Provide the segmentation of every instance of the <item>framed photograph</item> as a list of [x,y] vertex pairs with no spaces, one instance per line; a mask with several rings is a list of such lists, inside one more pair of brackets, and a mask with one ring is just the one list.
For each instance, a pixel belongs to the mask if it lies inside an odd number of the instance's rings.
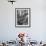
[[31,13],[30,10],[31,12],[30,8],[15,8],[15,27],[30,27],[31,25]]

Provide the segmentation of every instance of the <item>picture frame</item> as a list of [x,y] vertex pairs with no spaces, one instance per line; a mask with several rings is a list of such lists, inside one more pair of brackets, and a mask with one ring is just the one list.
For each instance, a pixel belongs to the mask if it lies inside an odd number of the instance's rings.
[[15,27],[22,27],[20,28],[25,27],[31,27],[31,9],[29,8],[15,8]]

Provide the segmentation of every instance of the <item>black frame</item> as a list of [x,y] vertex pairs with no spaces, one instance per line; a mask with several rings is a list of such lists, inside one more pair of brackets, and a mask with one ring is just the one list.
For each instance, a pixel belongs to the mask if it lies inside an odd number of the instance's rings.
[[[31,26],[31,9],[29,8],[15,8],[15,27],[24,28],[32,27]],[[16,9],[28,9],[29,11],[29,19],[28,17],[29,21],[29,26],[23,26],[21,25],[22,26],[17,26],[16,23],[17,19],[16,21],[17,16],[16,18],[17,14],[16,16]]]

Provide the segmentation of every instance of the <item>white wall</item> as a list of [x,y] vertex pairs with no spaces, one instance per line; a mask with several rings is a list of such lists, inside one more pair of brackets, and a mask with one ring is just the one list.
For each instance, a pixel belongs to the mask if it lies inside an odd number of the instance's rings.
[[[46,33],[46,7],[45,9],[46,5],[45,7],[46,3],[45,5],[46,1],[44,0],[17,0],[17,2],[13,4],[13,5],[6,0],[0,0],[0,40],[15,40],[17,36],[18,33],[21,32],[29,33],[30,34],[32,39],[35,40],[39,41],[42,40],[46,40],[46,35],[45,37]],[[16,28],[15,25],[15,8],[31,8],[31,27],[29,28]]]

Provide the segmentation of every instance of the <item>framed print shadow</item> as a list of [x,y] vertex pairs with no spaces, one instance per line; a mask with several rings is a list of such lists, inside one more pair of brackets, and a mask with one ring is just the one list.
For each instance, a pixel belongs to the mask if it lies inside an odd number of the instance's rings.
[[31,13],[30,10],[31,12],[30,8],[15,8],[15,27],[31,27]]

